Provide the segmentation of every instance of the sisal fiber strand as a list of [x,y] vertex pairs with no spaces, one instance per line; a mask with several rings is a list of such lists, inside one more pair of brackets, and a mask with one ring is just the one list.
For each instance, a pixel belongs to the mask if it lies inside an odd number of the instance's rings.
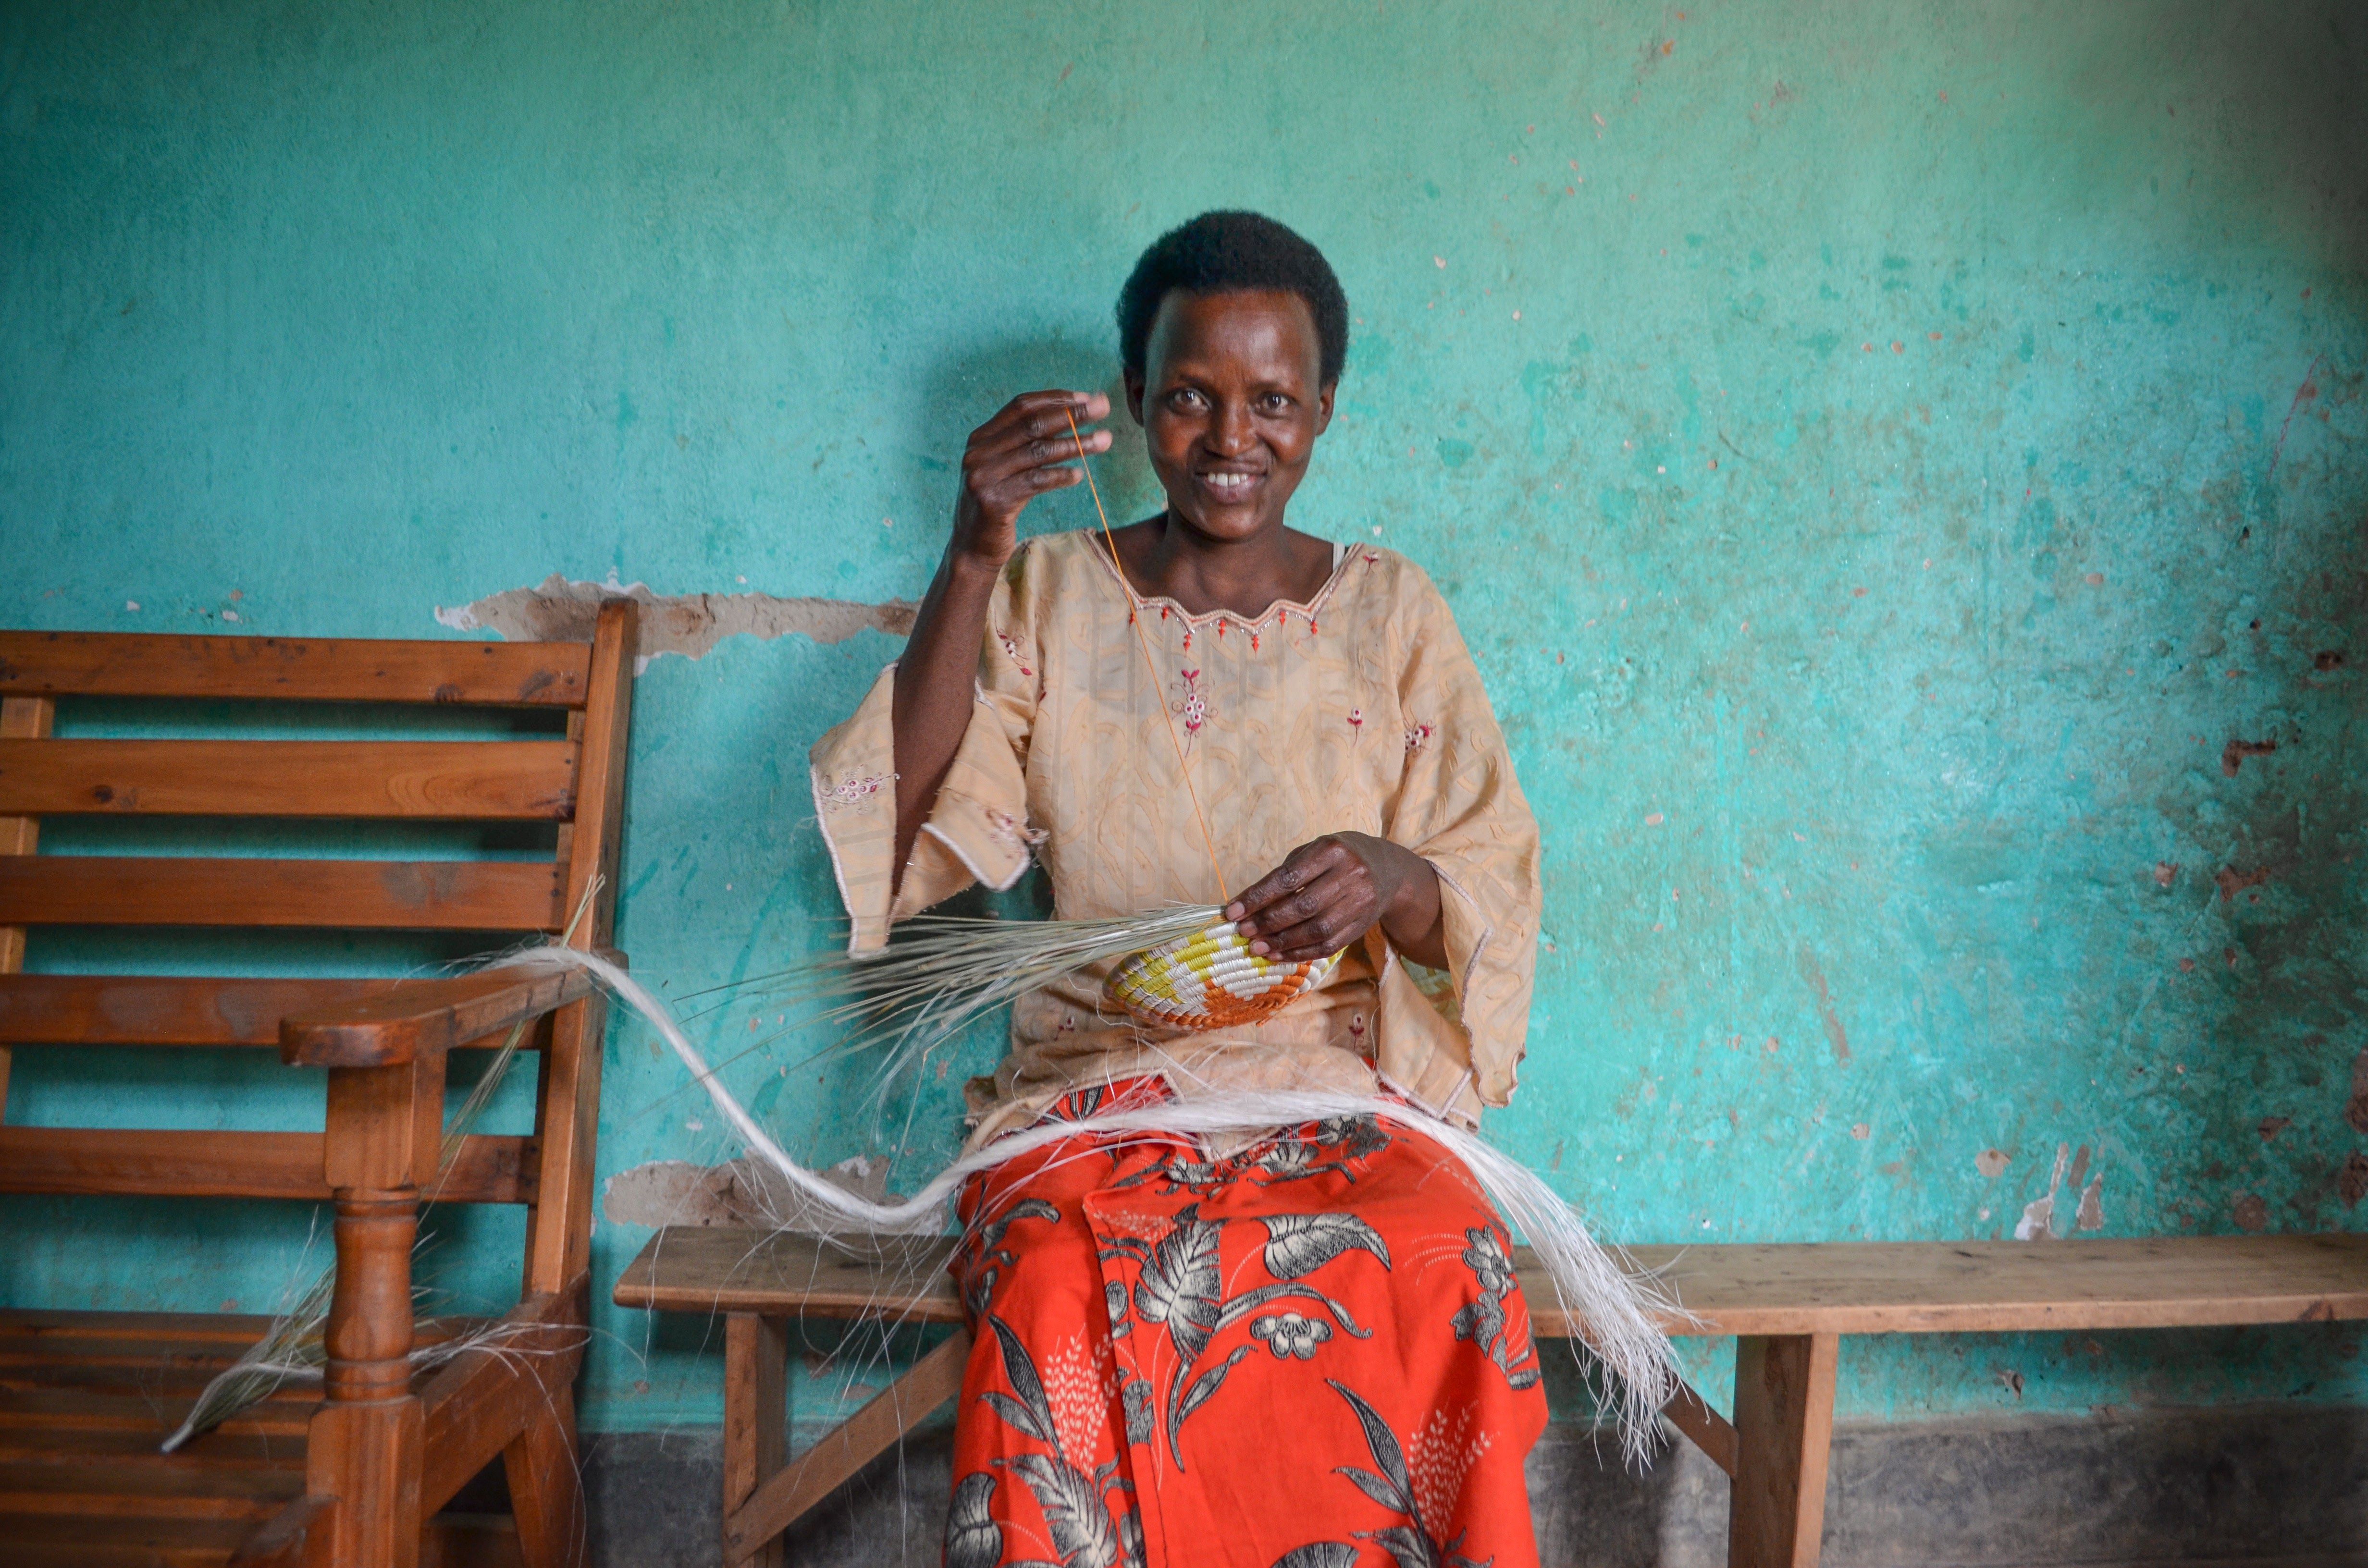
[[1657,1438],[1659,1412],[1681,1385],[1664,1323],[1683,1313],[1652,1276],[1628,1267],[1592,1237],[1582,1220],[1542,1177],[1476,1135],[1403,1102],[1374,1096],[1298,1090],[1208,1094],[1162,1105],[1047,1124],[1009,1134],[957,1159],[909,1198],[882,1203],[848,1190],[793,1161],[723,1083],[664,1004],[625,971],[596,954],[553,945],[529,949],[504,961],[584,969],[656,1029],[747,1149],[814,1205],[856,1230],[905,1233],[935,1228],[947,1205],[969,1177],[1049,1145],[1081,1136],[1254,1135],[1281,1127],[1345,1117],[1369,1117],[1437,1142],[1461,1161],[1496,1205],[1501,1217],[1534,1248],[1564,1311],[1582,1324],[1581,1341],[1609,1376],[1608,1402],[1630,1456],[1641,1458]]

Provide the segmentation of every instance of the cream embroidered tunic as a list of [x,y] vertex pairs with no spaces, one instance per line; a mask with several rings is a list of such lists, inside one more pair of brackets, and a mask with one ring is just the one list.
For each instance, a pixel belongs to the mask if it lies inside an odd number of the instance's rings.
[[1182,776],[1192,778],[1229,892],[1237,893],[1307,841],[1337,830],[1383,835],[1424,857],[1439,872],[1450,969],[1441,975],[1396,956],[1378,926],[1349,951],[1325,984],[1255,1026],[1201,1033],[1144,1027],[1104,999],[1105,965],[1025,996],[1013,1008],[1009,1053],[996,1074],[968,1085],[974,1142],[1029,1120],[1066,1088],[1158,1072],[1183,1096],[1201,1086],[1373,1089],[1377,1080],[1466,1121],[1509,1099],[1524,1044],[1541,908],[1537,833],[1478,675],[1446,605],[1423,572],[1395,551],[1351,545],[1312,603],[1278,602],[1255,619],[1226,611],[1191,617],[1166,597],[1139,601],[1150,666],[1129,619],[1134,606],[1099,535],[1083,531],[1034,538],[1013,555],[993,594],[970,723],[892,903],[895,776],[891,711],[894,665],[882,673],[855,714],[812,749],[813,791],[859,952],[884,944],[890,925],[976,881],[1007,889],[1042,855],[1060,918],[1120,916],[1166,905],[1224,902]]

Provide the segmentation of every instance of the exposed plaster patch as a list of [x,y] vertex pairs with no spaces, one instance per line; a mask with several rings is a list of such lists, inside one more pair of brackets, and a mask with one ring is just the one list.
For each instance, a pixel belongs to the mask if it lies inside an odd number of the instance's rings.
[[1987,1148],[1976,1154],[1975,1162],[1978,1172],[1984,1178],[1994,1179],[2004,1173],[2009,1163],[2009,1156],[2003,1151],[1994,1148]]
[[2344,1120],[2356,1131],[2368,1135],[2368,1049],[2363,1049],[2356,1057],[2352,1066],[2349,1096],[2343,1111]]
[[2026,1205],[2013,1234],[2018,1241],[2061,1239],[2067,1232],[2057,1227],[2055,1218],[2057,1194],[2066,1183],[2067,1165],[2071,1165],[2071,1184],[2077,1188],[2085,1173],[2089,1158],[2089,1149],[2083,1145],[2075,1163],[2068,1143],[2058,1144],[2048,1192]]
[[2237,1195],[2232,1204],[2232,1219],[2239,1228],[2248,1233],[2260,1233],[2268,1228],[2269,1217],[2266,1200],[2258,1194],[2248,1192]]
[[2214,880],[2220,890],[2223,903],[2231,903],[2239,892],[2266,883],[2271,877],[2271,869],[2265,867],[2241,872],[2231,867],[2226,867],[2216,874]]
[[784,598],[760,593],[657,596],[644,584],[576,582],[554,573],[537,587],[508,589],[459,608],[436,608],[437,621],[455,631],[493,630],[510,641],[589,641],[600,604],[610,598],[631,598],[642,605],[636,666],[637,675],[655,658],[669,653],[698,660],[726,636],[749,635],[768,640],[796,632],[825,645],[871,629],[899,636],[910,634],[917,607],[903,599],[876,604],[813,597]]
[[2348,1157],[2338,1176],[2338,1192],[2347,1206],[2355,1206],[2363,1196],[2368,1196],[2368,1156],[2355,1150]]
[[2276,741],[2249,742],[2232,738],[2224,748],[2222,762],[2224,775],[2232,778],[2238,776],[2243,763],[2247,758],[2273,755],[2278,748]]
[[[855,1228],[792,1187],[776,1171],[748,1156],[711,1167],[673,1160],[653,1162],[615,1174],[603,1187],[602,1215],[612,1222],[651,1226],[755,1226],[824,1234],[850,1233]],[[819,1174],[837,1187],[875,1202],[891,1201],[887,1182],[889,1161],[854,1156]],[[942,1228],[942,1216],[931,1215],[907,1227],[916,1233],[934,1233]]]

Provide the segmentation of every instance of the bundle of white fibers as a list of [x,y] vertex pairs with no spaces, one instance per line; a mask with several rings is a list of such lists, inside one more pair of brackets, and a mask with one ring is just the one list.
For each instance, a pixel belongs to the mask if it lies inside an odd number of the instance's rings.
[[909,1233],[928,1225],[969,1177],[1044,1147],[1084,1135],[1250,1133],[1338,1117],[1371,1117],[1429,1138],[1460,1160],[1491,1199],[1504,1221],[1529,1242],[1548,1273],[1562,1308],[1583,1324],[1583,1342],[1611,1375],[1610,1401],[1629,1453],[1641,1459],[1657,1438],[1657,1415],[1681,1385],[1671,1347],[1659,1322],[1683,1313],[1650,1275],[1627,1269],[1591,1236],[1581,1219],[1542,1177],[1473,1133],[1408,1105],[1381,1096],[1315,1091],[1223,1093],[1041,1125],[1005,1136],[955,1161],[910,1198],[895,1203],[873,1202],[799,1165],[769,1136],[716,1075],[664,1005],[625,971],[593,953],[552,944],[509,955],[502,961],[585,969],[658,1030],[750,1151],[811,1200],[860,1230]]

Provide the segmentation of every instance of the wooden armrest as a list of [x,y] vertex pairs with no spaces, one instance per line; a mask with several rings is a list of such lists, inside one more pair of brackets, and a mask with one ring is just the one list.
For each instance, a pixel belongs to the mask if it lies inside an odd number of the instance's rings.
[[[324,1067],[376,1067],[396,1065],[487,1037],[588,995],[596,985],[583,970],[512,965],[452,978],[408,983],[370,998],[282,1018],[279,1033],[281,1057],[287,1064]],[[623,956],[604,950],[600,955],[622,966]]]

